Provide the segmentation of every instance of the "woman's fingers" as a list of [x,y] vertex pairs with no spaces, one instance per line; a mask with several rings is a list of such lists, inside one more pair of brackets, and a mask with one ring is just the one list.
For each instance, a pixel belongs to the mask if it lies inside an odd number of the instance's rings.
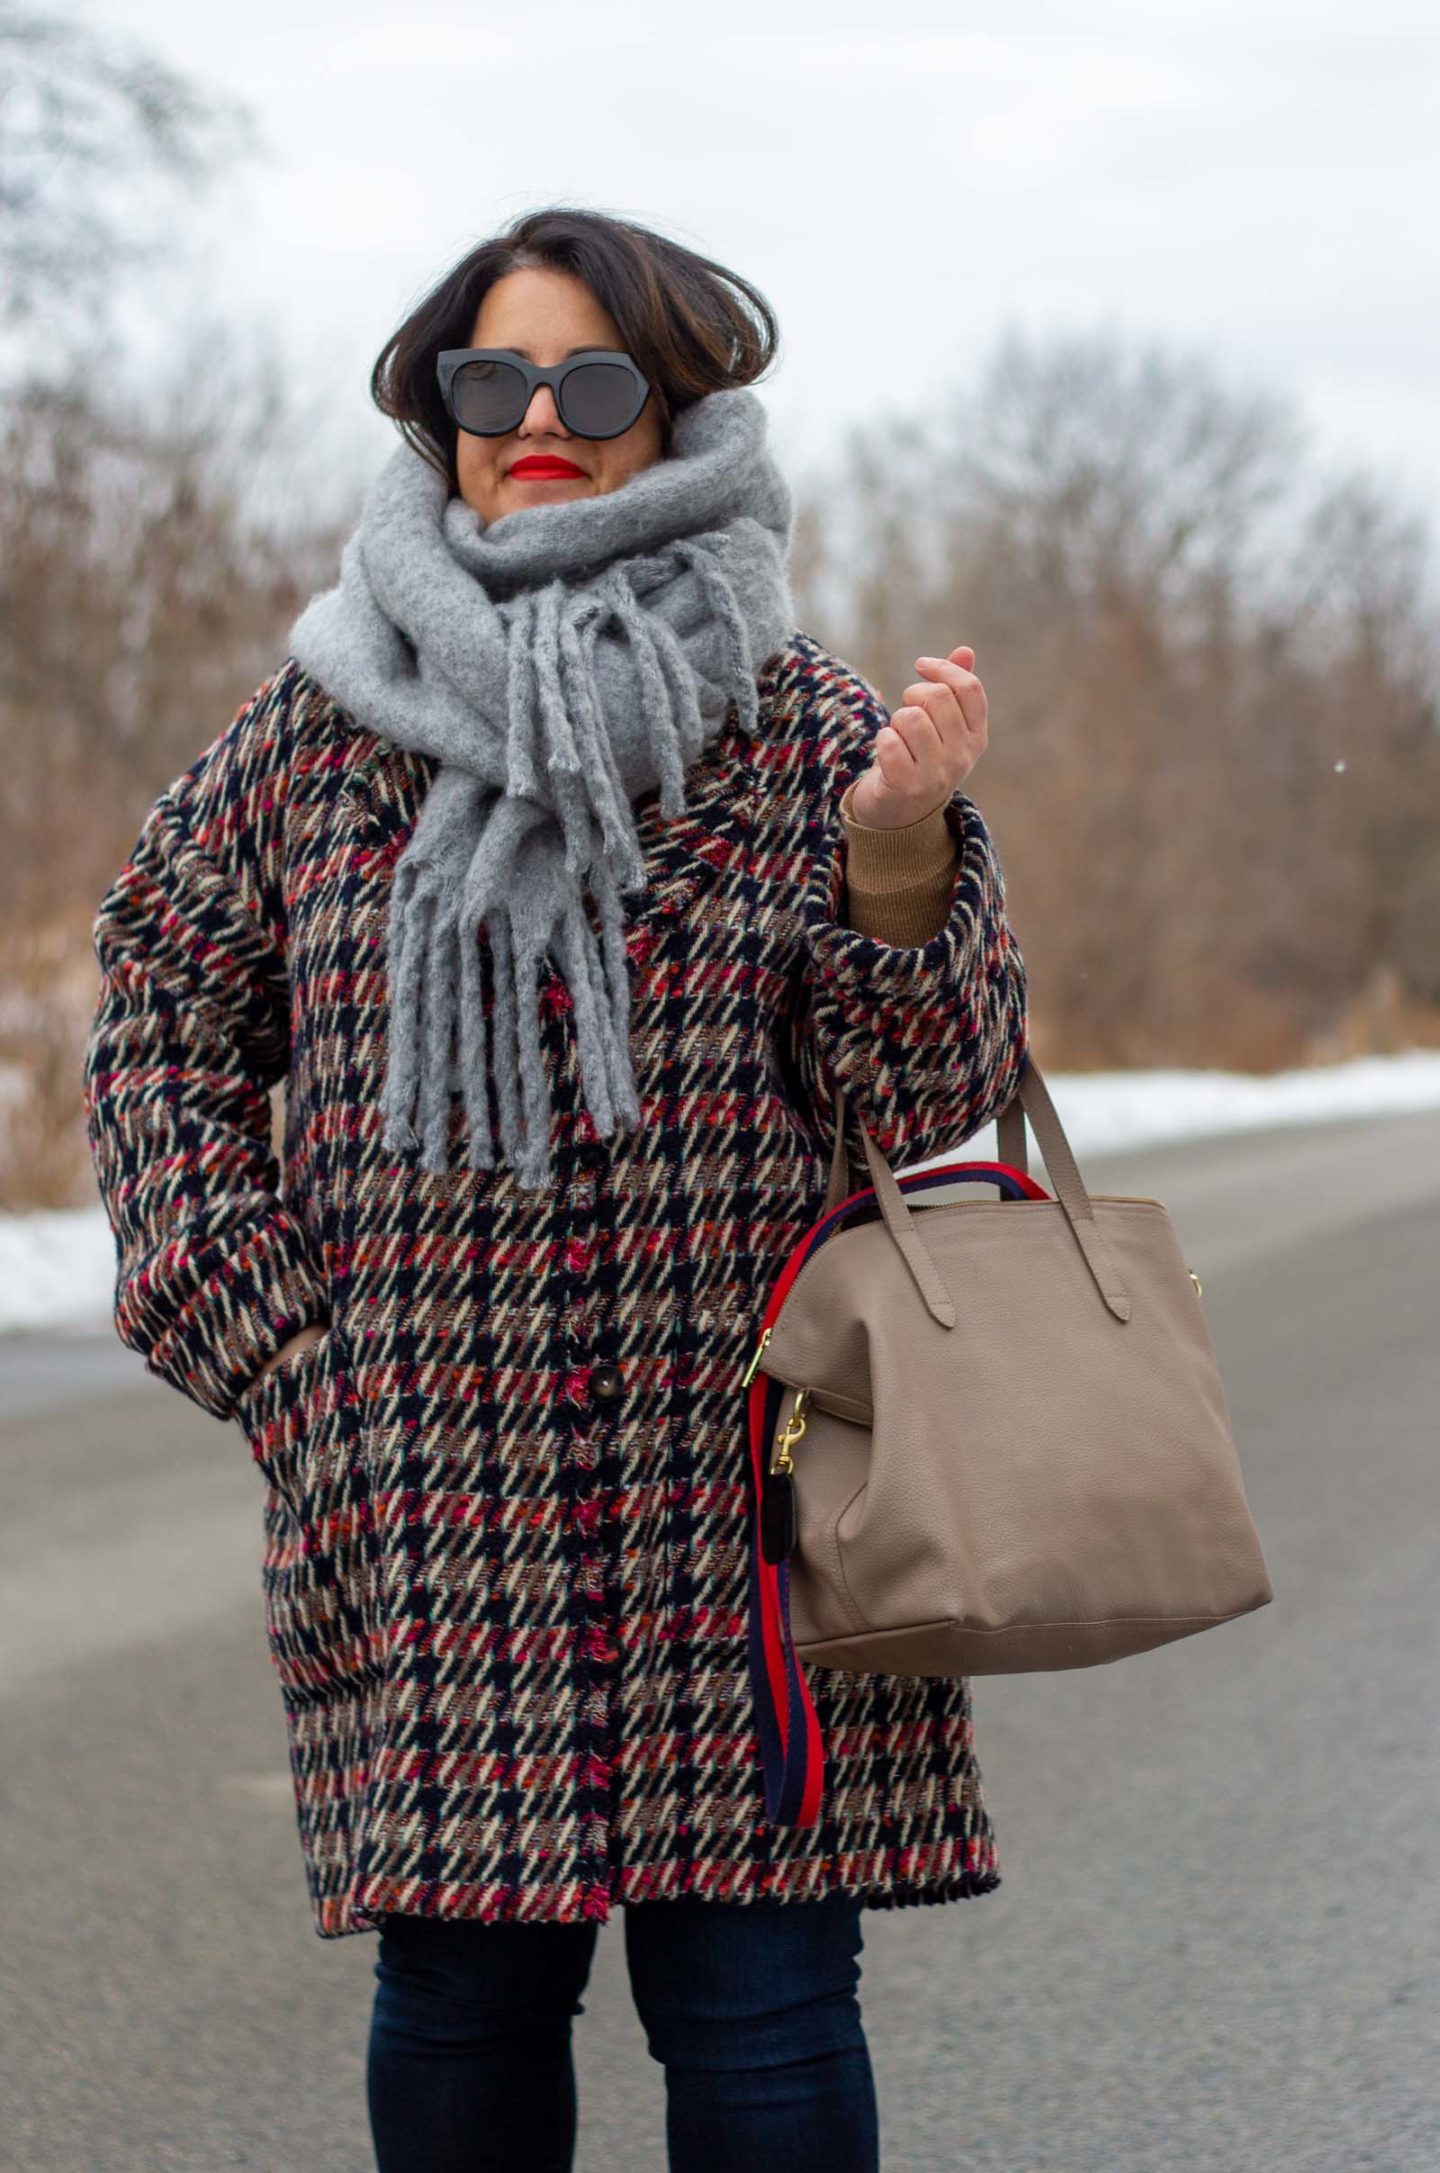
[[911,809],[938,806],[962,783],[987,744],[988,710],[984,689],[972,668],[976,653],[970,645],[960,645],[946,658],[919,657],[916,664],[926,676],[905,687],[903,700],[876,734],[872,766],[854,790],[853,808],[862,821],[884,809],[893,810],[892,820]]
[[988,719],[988,706],[983,685],[973,671],[951,659],[922,657],[916,660],[920,668],[929,675],[926,680],[915,682],[904,690],[904,704],[923,706],[934,718],[944,733],[956,733],[962,729],[984,736]]
[[[877,736],[876,748],[889,783],[900,783],[913,777],[917,768],[922,768],[928,763],[935,765],[938,772],[944,761],[946,752],[943,734],[928,709],[917,705],[905,705],[893,712],[889,724]],[[891,730],[899,744],[888,749],[897,765],[894,776],[885,767],[885,734]]]

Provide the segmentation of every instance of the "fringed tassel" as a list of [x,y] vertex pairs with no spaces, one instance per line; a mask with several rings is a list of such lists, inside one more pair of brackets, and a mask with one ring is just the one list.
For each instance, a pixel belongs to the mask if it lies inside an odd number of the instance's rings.
[[575,685],[564,683],[562,649],[565,594],[562,584],[555,580],[538,593],[536,605],[535,660],[542,761],[548,785],[548,798],[558,818],[565,843],[566,866],[574,874],[588,863],[592,841],[588,802],[571,710],[575,697]]
[[590,885],[599,913],[605,970],[605,988],[611,1040],[617,1053],[613,1072],[612,1091],[619,1122],[628,1129],[639,1124],[641,1111],[633,1071],[630,1038],[631,983],[624,914],[615,878],[607,865],[600,862],[592,872]]
[[656,621],[653,628],[658,655],[663,668],[668,670],[682,756],[686,766],[701,753],[705,740],[705,721],[700,709],[695,678],[680,639],[669,625]]
[[538,700],[532,656],[536,610],[536,597],[523,591],[515,596],[508,638],[506,686],[507,721],[506,758],[506,790],[514,796],[535,799],[543,798],[537,764],[537,732]]
[[420,1166],[431,1174],[443,1174],[447,1167],[452,1091],[452,1075],[457,1002],[456,912],[452,909],[429,916],[425,977],[420,1020],[420,1040],[423,1053],[416,1119],[420,1140]]
[[482,960],[479,924],[462,916],[458,929],[460,981],[458,1034],[460,1079],[467,1120],[467,1161],[472,1170],[488,1170],[496,1166],[488,1104]]
[[[639,1118],[629,1047],[629,980],[622,942],[619,951],[617,980],[615,946],[607,944],[604,958],[580,903],[571,902],[556,938],[557,953],[572,994],[574,1030],[587,1107],[599,1137],[610,1138],[619,1124],[635,1125]],[[602,878],[608,902],[613,905],[613,891]],[[608,918],[602,903],[602,923]]]
[[514,1165],[520,1126],[517,1087],[516,1014],[513,947],[507,916],[502,906],[488,920],[494,976],[493,1065],[497,1096],[501,1146],[505,1159]]
[[670,817],[684,810],[683,776],[686,758],[679,731],[679,714],[647,615],[642,611],[621,564],[611,569],[603,585],[616,617],[628,635],[640,687],[640,701],[645,703],[650,742],[659,775],[659,806]]
[[549,1146],[551,1110],[539,1029],[538,994],[538,956],[518,954],[508,916],[501,910],[488,922],[495,973],[495,1070],[502,1150],[522,1189],[546,1189],[549,1181]]
[[577,902],[571,901],[555,934],[554,949],[572,997],[571,1015],[586,1106],[599,1136],[609,1137],[615,1126],[613,1051],[608,1044],[608,1012],[604,1007],[599,958],[591,928]]
[[593,823],[600,825],[602,853],[613,857],[633,883],[643,876],[643,861],[630,802],[616,763],[605,718],[593,690],[593,654],[600,627],[612,614],[608,603],[596,600],[592,590],[575,599],[560,623],[560,647],[565,691],[574,725],[586,800],[587,834],[583,850],[575,850],[567,833],[566,866],[574,875],[582,876],[593,863]]
[[512,941],[515,1016],[517,1029],[518,1080],[523,1118],[513,1157],[518,1182],[526,1189],[543,1189],[548,1175],[551,1106],[540,1034],[538,997],[539,955],[532,953],[517,954]]
[[555,655],[551,666],[556,704],[564,711],[571,754],[563,765],[557,754],[551,769],[551,797],[560,820],[565,866],[573,880],[582,877],[595,853],[595,791],[588,773],[588,749],[595,736],[595,700],[583,677],[583,661],[577,636],[568,615],[562,614],[557,626]]
[[671,547],[694,570],[724,629],[731,670],[732,693],[738,704],[742,725],[753,733],[759,726],[759,701],[748,629],[728,578],[712,551],[694,538],[677,539]]

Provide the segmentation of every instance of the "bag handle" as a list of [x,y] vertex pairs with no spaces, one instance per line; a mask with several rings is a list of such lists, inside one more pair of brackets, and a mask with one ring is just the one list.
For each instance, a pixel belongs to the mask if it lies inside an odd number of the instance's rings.
[[[1028,1054],[1013,1094],[996,1118],[1000,1158],[1026,1172],[1025,1120],[1026,1116],[1067,1219],[1108,1309],[1122,1321],[1130,1318],[1132,1305],[1045,1082],[1033,1057]],[[934,1261],[921,1239],[917,1218],[908,1205],[889,1166],[857,1111],[862,1146],[881,1213],[930,1313],[942,1326],[954,1327],[957,1317],[954,1302]],[[846,1102],[843,1087],[835,1082],[835,1134],[824,1212],[829,1214],[846,1195],[848,1176],[844,1126]]]

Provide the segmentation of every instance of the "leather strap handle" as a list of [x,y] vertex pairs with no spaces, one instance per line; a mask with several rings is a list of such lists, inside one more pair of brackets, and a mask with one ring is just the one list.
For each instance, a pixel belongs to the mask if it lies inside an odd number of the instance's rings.
[[[1033,1056],[1028,1056],[1014,1093],[996,1119],[1001,1159],[1026,1172],[1025,1121],[1027,1116],[1066,1217],[1107,1308],[1120,1320],[1128,1320],[1132,1310],[1128,1292],[1102,1230],[1058,1114]],[[888,1164],[857,1111],[862,1146],[881,1213],[931,1315],[943,1326],[955,1326],[957,1315],[953,1299],[921,1237],[917,1218],[907,1203]],[[824,1212],[831,1212],[846,1195],[845,1094],[837,1081],[835,1088],[835,1136]]]
[[[998,1115],[997,1123],[998,1158],[1016,1168],[1023,1174],[1028,1174],[1027,1137],[1024,1109],[1017,1092]],[[1059,1121],[1057,1112],[1056,1123],[1058,1129]]]

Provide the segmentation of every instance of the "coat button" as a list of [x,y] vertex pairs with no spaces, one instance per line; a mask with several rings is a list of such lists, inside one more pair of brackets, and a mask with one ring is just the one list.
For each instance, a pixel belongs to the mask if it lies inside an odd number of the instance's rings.
[[604,1364],[595,1368],[590,1377],[590,1397],[593,1402],[608,1403],[616,1400],[623,1394],[624,1382],[618,1367],[611,1364]]

